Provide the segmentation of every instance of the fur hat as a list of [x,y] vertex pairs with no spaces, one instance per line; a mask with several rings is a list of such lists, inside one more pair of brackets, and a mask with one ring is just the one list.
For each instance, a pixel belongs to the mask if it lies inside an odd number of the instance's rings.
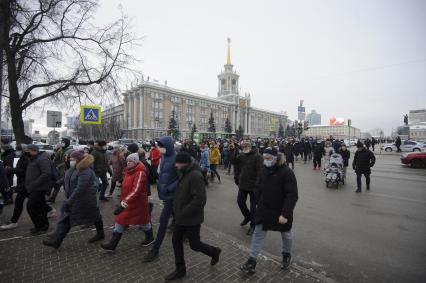
[[135,143],[133,143],[129,145],[128,144],[127,148],[129,152],[133,153],[137,153],[139,149],[139,146]]

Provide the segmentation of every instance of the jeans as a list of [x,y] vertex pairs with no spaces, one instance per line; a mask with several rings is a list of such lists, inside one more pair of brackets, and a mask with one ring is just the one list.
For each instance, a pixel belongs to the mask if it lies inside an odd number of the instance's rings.
[[[239,189],[237,198],[237,202],[240,209],[245,219],[249,219],[251,223],[250,226],[254,228],[255,226],[254,222],[254,218],[256,211],[256,204],[257,204],[255,192],[246,191]],[[250,211],[247,207],[246,203],[248,195],[250,196]]]
[[17,193],[15,200],[13,215],[11,219],[12,224],[13,223],[17,223],[21,215],[23,210],[23,206],[25,199],[29,197],[29,193],[28,193],[25,191],[21,191]]
[[108,185],[108,181],[107,174],[105,173],[101,174],[98,177],[101,179],[102,185],[99,198],[100,200],[105,198],[105,193],[107,189]]
[[[263,228],[262,224],[258,224],[260,225],[256,225],[254,233],[252,237],[250,248],[250,257],[254,258],[258,258],[257,257],[260,252],[262,248],[263,243],[267,233],[267,231],[264,231]],[[279,232],[281,233],[282,243],[282,255],[291,255],[292,249],[293,237],[291,229],[287,232]]]
[[370,186],[370,173],[357,173],[357,188],[360,189],[361,189],[362,185],[361,187],[361,179],[362,175],[364,175],[366,179],[366,183],[368,190]]
[[[123,233],[125,229],[126,225],[122,225],[117,223],[114,224],[114,228],[113,230],[114,232]],[[140,229],[144,231],[148,231],[152,229],[152,227],[150,223],[146,224],[140,224],[138,225]]]
[[27,205],[27,210],[34,225],[38,229],[47,229],[49,226],[47,215],[48,211],[51,209],[46,203],[45,197],[46,193],[45,191],[35,191],[30,193],[29,198]]
[[174,250],[175,262],[177,269],[185,269],[184,249],[183,244],[183,239],[185,234],[189,242],[190,248],[195,251],[200,252],[211,257],[217,254],[218,248],[211,246],[200,241],[200,231],[201,225],[187,226],[175,225],[172,238],[173,248]]
[[165,200],[167,201],[163,201],[163,208],[161,212],[160,219],[160,224],[157,233],[156,238],[154,243],[154,247],[155,249],[159,249],[160,248],[165,236],[168,224],[169,219],[172,214],[173,208],[173,200]]

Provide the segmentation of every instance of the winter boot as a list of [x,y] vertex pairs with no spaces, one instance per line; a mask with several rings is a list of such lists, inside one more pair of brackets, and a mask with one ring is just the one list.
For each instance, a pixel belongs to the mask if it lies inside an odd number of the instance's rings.
[[93,243],[104,239],[105,237],[103,226],[103,222],[101,218],[99,221],[95,222],[96,231],[96,235],[94,236],[88,240],[88,243]]
[[122,233],[117,232],[113,232],[112,237],[109,243],[104,244],[101,244],[101,248],[108,251],[114,251],[118,244],[122,236]]
[[60,247],[63,240],[66,236],[70,229],[70,228],[69,224],[61,223],[63,222],[58,222],[58,224],[54,236],[48,239],[43,240],[42,243],[47,246],[53,247],[53,248],[57,249]]
[[174,271],[168,275],[165,279],[165,281],[171,281],[176,280],[182,278],[186,276],[186,270],[185,266],[177,266],[175,271]]
[[143,259],[143,262],[151,262],[158,258],[159,254],[159,250],[157,248],[153,247],[145,256]]
[[146,231],[144,231],[145,235],[145,240],[140,244],[145,247],[146,247],[152,244],[154,241],[155,240],[153,236],[153,232],[152,227],[150,230]]
[[240,267],[240,270],[247,273],[253,273],[255,272],[256,264],[256,259],[251,257],[250,257],[245,264]]
[[286,253],[286,254],[283,255],[282,264],[282,268],[283,270],[287,270],[290,266],[291,262],[291,254]]
[[221,249],[219,248],[215,248],[215,254],[212,256],[210,264],[212,266],[216,265],[219,261],[219,257],[221,253]]

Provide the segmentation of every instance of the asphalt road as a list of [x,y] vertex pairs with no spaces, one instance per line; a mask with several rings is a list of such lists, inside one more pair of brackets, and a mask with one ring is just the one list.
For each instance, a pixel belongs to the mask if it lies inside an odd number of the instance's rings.
[[[295,211],[294,230],[294,249],[293,254],[296,264],[311,269],[339,282],[423,282],[426,274],[426,170],[409,168],[401,166],[397,155],[377,155],[377,161],[372,174],[371,190],[367,193],[364,186],[362,193],[355,193],[356,185],[356,176],[352,170],[348,168],[348,177],[344,186],[338,189],[325,187],[324,176],[321,171],[313,171],[311,164],[296,163],[295,172],[298,180],[299,198]],[[222,183],[209,185],[205,219],[205,224],[244,241],[248,245],[251,238],[245,234],[247,228],[238,226],[242,217],[236,202],[237,188],[233,183],[233,178],[221,171]],[[270,232],[264,246],[264,250],[280,257],[281,241],[278,232]]]

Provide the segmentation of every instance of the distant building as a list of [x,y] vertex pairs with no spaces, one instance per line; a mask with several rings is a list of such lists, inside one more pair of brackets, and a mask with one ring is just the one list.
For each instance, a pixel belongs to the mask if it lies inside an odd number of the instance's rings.
[[218,82],[218,90],[217,97],[211,97],[169,87],[166,83],[150,82],[149,77],[123,93],[124,104],[105,110],[102,115],[105,121],[117,117],[123,124],[127,138],[142,139],[150,139],[159,137],[167,134],[169,121],[173,112],[178,125],[179,130],[183,138],[189,137],[194,123],[200,133],[208,133],[210,115],[213,115],[217,134],[220,136],[225,134],[225,123],[228,118],[231,125],[233,135],[239,127],[243,128],[245,136],[256,137],[268,137],[277,135],[280,124],[287,125],[287,115],[283,112],[276,112],[252,107],[250,94],[240,95],[238,82],[239,78],[231,63],[230,48],[228,44],[227,60],[223,71],[217,76]]
[[309,125],[321,125],[321,114],[317,113],[316,110],[312,110],[306,117],[306,121],[307,121]]
[[350,126],[343,124],[345,125],[318,125],[310,126],[309,129],[304,132],[304,135],[307,136],[317,138],[321,138],[323,139],[331,137],[338,139],[346,139],[350,137],[352,139],[356,139],[361,137],[360,129]]
[[28,119],[30,120],[26,120],[22,121],[24,122],[24,129],[25,135],[30,136],[33,134],[33,129],[32,125],[34,122],[34,120],[32,119]]
[[125,129],[124,126],[124,104],[121,104],[116,106],[112,106],[106,109],[102,112],[102,123],[106,124],[110,123],[114,118],[119,125],[120,125],[120,129]]
[[410,110],[409,113],[409,124],[411,125],[420,123],[425,122],[426,122],[426,109],[421,109],[419,110]]
[[417,140],[426,140],[426,122],[422,122],[424,123],[419,123],[415,125],[411,125],[409,129],[409,135],[410,139]]

